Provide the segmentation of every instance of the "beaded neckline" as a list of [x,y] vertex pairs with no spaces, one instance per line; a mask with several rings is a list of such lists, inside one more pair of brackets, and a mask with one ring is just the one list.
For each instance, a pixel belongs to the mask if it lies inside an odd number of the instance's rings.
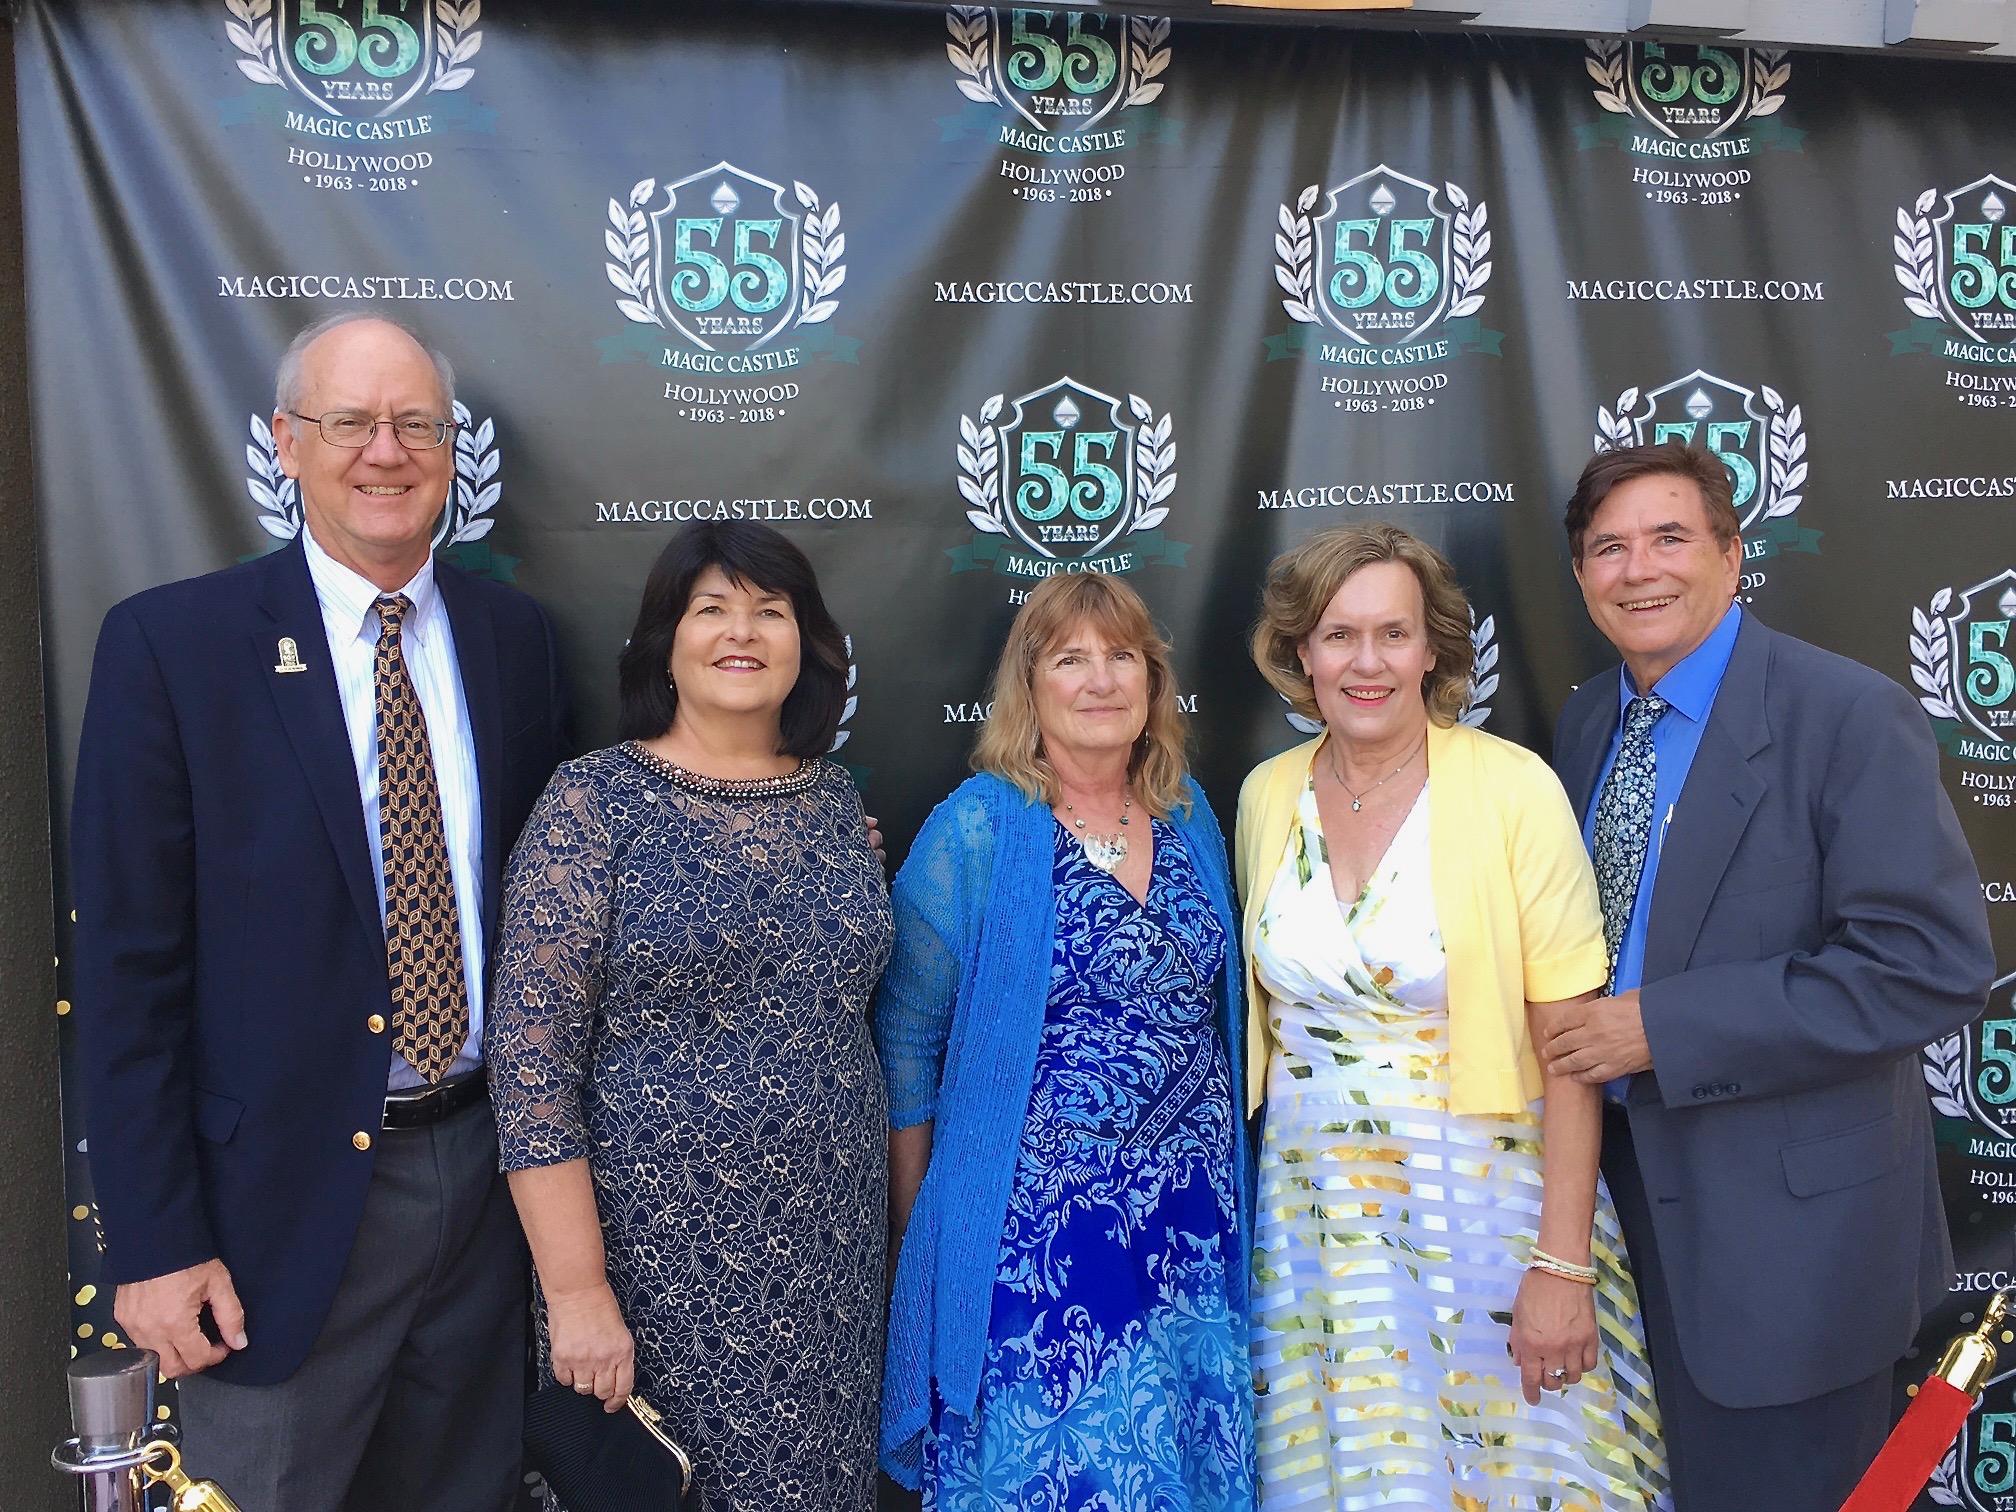
[[622,742],[621,749],[647,770],[696,795],[711,798],[764,798],[794,795],[810,788],[817,779],[819,762],[804,760],[795,771],[772,777],[749,779],[721,779],[695,773],[669,762],[636,740]]

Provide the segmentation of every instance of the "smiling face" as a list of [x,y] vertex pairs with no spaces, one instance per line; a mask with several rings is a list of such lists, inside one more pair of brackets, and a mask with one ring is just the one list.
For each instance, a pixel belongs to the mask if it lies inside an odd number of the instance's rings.
[[1437,663],[1427,633],[1424,597],[1414,572],[1402,562],[1380,561],[1354,570],[1335,591],[1313,630],[1297,650],[1301,664],[1312,685],[1315,701],[1328,729],[1346,745],[1379,748],[1411,744],[1425,732],[1428,718],[1422,683]]
[[687,606],[675,630],[669,669],[677,695],[678,717],[746,717],[759,713],[779,718],[784,702],[797,683],[800,667],[800,632],[790,596],[731,579],[719,566],[710,566],[695,578]]
[[[407,451],[393,436],[391,426],[377,426],[368,445],[357,450],[330,445],[316,424],[281,412],[272,417],[276,446],[282,469],[298,482],[304,515],[317,543],[333,558],[387,589],[402,586],[424,563],[454,475],[453,442],[429,450]],[[425,351],[408,334],[382,321],[364,320],[337,327],[315,340],[301,356],[301,391],[295,405],[300,414],[317,417],[344,409],[384,420],[406,417],[450,418],[437,374]]]
[[1691,479],[1669,474],[1652,474],[1627,480],[1611,490],[1592,513],[1575,570],[1591,619],[1622,656],[1640,693],[1650,691],[1661,677],[1706,639],[1728,610],[1739,586],[1742,556],[1740,536],[1724,544],[1715,537],[1699,488]]
[[1044,751],[1054,761],[1059,755],[1082,762],[1116,750],[1130,752],[1145,729],[1149,708],[1149,675],[1147,661],[1139,647],[1110,643],[1097,629],[1082,623],[1072,628],[1037,656],[1032,682],[1035,711]]

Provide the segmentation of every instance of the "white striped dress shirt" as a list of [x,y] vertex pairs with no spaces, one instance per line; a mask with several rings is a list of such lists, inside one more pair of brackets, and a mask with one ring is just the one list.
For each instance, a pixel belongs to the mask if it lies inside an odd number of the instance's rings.
[[[414,606],[404,623],[401,649],[426,722],[441,803],[446,844],[458,909],[471,1033],[447,1075],[460,1076],[479,1063],[483,1019],[482,852],[480,796],[471,725],[449,617],[438,590],[431,558],[401,590]],[[376,728],[375,656],[380,623],[375,604],[381,589],[325,553],[305,523],[302,532],[309,570],[322,611],[355,768],[382,925],[385,899],[380,829],[380,799]],[[394,1090],[425,1085],[419,1073],[394,1050],[387,1087]]]

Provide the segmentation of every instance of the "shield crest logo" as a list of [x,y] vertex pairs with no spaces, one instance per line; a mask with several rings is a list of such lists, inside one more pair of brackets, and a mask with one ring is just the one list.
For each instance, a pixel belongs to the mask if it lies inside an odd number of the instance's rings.
[[2016,215],[2016,185],[1991,174],[1945,196],[1940,211],[1932,219],[1937,254],[1941,305],[1952,323],[1975,340],[1991,344],[2016,340]]
[[1005,517],[1014,534],[1036,554],[1053,559],[1080,559],[1098,555],[1126,530],[1132,517],[1136,429],[1121,400],[1066,377],[1012,401],[1012,414],[998,427],[1001,438]]
[[1731,474],[1734,506],[1744,529],[1748,530],[1764,509],[1770,495],[1768,430],[1769,416],[1755,391],[1698,369],[1684,377],[1647,393],[1647,408],[1633,421],[1637,444],[1659,444],[1671,441],[1704,446],[1716,454]]
[[1723,135],[1747,117],[1754,90],[1754,58],[1749,48],[1731,52],[1708,46],[1633,42],[1627,49],[1625,85],[1630,103],[1637,114],[1662,134],[1675,139],[1704,140]]
[[793,322],[800,279],[800,213],[789,204],[785,187],[744,171],[725,161],[666,185],[666,204],[650,216],[654,283],[659,308],[670,325],[703,351],[740,352],[763,347]]
[[1434,326],[1449,305],[1451,211],[1444,207],[1437,187],[1381,165],[1329,191],[1324,212],[1314,218],[1317,304],[1326,319],[1341,332],[1366,345],[1392,345],[1416,338]]
[[2000,744],[2016,744],[2016,569],[2008,569],[1961,593],[1947,619],[1953,675],[1953,707],[1984,736]]
[[433,3],[429,0],[276,0],[274,56],[291,87],[332,115],[354,118],[380,117],[394,113],[425,88],[435,66],[437,38]]
[[994,76],[1007,103],[1032,126],[1043,132],[1075,132],[1089,129],[1118,107],[1129,91],[1130,58],[1126,16],[1089,11],[1012,10],[994,15]]

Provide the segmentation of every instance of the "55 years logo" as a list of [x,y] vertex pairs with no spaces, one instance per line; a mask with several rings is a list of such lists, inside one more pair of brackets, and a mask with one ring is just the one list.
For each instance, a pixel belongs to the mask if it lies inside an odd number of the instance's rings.
[[976,417],[962,416],[956,453],[966,521],[976,533],[969,543],[949,551],[955,573],[984,567],[1029,585],[1060,572],[1126,574],[1155,563],[1181,567],[1189,546],[1169,541],[1161,533],[1177,483],[1171,416],[1159,415],[1137,394],[1122,400],[1066,375],[1010,400],[998,393],[983,402]]
[[[1283,294],[1280,306],[1298,325],[1283,335],[1263,338],[1269,361],[1298,356],[1361,374],[1405,372],[1475,351],[1497,356],[1504,333],[1483,328],[1480,316],[1492,270],[1488,206],[1451,180],[1438,185],[1381,164],[1326,190],[1312,183],[1279,209],[1274,276]],[[1322,391],[1374,403],[1349,406],[1373,412],[1415,410],[1435,401],[1418,395],[1446,384],[1446,377],[1377,380],[1326,375]]]
[[1087,203],[1111,198],[1126,175],[1126,164],[1112,158],[1145,140],[1175,141],[1181,129],[1149,107],[1162,96],[1172,54],[1169,19],[1085,11],[1008,10],[956,5],[947,11],[947,52],[957,89],[970,103],[962,113],[938,119],[944,142],[976,139],[1039,158],[1002,157],[998,170],[1014,198],[1045,203]]
[[1799,152],[1805,132],[1786,127],[1779,119],[1793,69],[1785,51],[1591,39],[1584,67],[1594,83],[1593,97],[1605,117],[1575,129],[1582,149],[1610,145],[1632,156],[1685,167],[1634,166],[1632,180],[1648,201],[1670,204],[1726,204],[1740,198],[1754,178],[1749,162],[1763,146]]
[[1595,450],[1673,441],[1706,447],[1720,459],[1730,474],[1733,501],[1744,537],[1742,590],[1746,595],[1764,585],[1767,574],[1761,563],[1784,552],[1819,554],[1822,531],[1800,526],[1797,519],[1809,473],[1807,437],[1801,407],[1768,385],[1749,386],[1698,369],[1647,391],[1633,386],[1620,391],[1612,407],[1598,407]]
[[1926,189],[1909,208],[1897,209],[1893,270],[1914,321],[1889,336],[1893,355],[1928,352],[1948,363],[1946,382],[1965,406],[1980,408],[2016,408],[2016,221],[2010,218],[2016,185],[1992,173],[1954,190]]
[[620,335],[599,340],[604,362],[642,359],[668,374],[662,397],[678,404],[678,417],[699,423],[763,423],[783,418],[802,391],[796,377],[815,355],[854,363],[859,342],[830,332],[846,273],[839,206],[795,179],[788,187],[723,161],[662,185],[654,177],[637,181],[624,200],[610,199],[604,237],[606,277],[617,293],[616,307],[633,326]]
[[286,162],[314,189],[395,193],[419,186],[419,175],[436,164],[428,139],[450,124],[490,131],[495,111],[471,105],[459,94],[475,76],[474,60],[482,47],[481,0],[225,0],[225,30],[239,74],[261,88],[224,104],[224,123],[233,126],[257,116],[306,141],[289,145]]
[[1983,807],[2008,809],[2016,799],[2016,655],[2016,568],[2006,568],[1967,589],[1939,588],[1926,608],[1911,608],[1911,676],[1942,748],[1956,759],[1990,770],[1965,772],[1962,784]]

